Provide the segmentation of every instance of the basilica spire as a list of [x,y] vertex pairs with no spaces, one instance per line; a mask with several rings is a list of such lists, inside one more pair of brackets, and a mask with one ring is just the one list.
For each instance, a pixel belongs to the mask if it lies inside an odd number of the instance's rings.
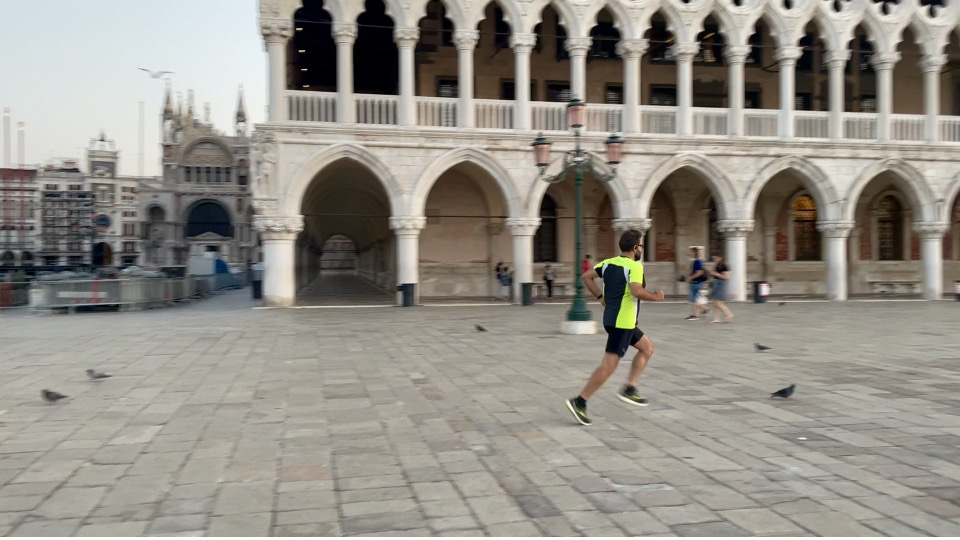
[[246,134],[247,120],[244,102],[243,88],[242,83],[239,87],[238,96],[238,101],[235,120],[236,136],[245,136]]
[[171,120],[174,116],[174,107],[173,102],[170,82],[168,80],[165,87],[165,93],[163,115],[163,120]]

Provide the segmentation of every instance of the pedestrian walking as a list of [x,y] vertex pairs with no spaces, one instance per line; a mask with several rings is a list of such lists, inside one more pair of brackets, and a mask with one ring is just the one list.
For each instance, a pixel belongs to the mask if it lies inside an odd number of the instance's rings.
[[591,263],[591,254],[586,254],[581,264],[581,273],[588,272],[593,266]]
[[[643,237],[638,231],[632,230],[622,234],[619,241],[620,256],[605,260],[583,274],[581,278],[589,291],[604,305],[603,324],[608,336],[602,361],[595,370],[579,395],[566,401],[566,406],[580,424],[588,425],[592,423],[587,414],[587,402],[615,371],[620,361],[630,346],[637,349],[626,383],[616,396],[624,402],[638,406],[646,406],[648,401],[637,392],[638,380],[654,351],[654,347],[651,341],[638,326],[639,300],[662,301],[665,295],[661,289],[652,294],[644,289],[643,265],[639,262],[642,258]],[[599,288],[596,281],[600,277],[603,281],[603,291]]]
[[509,301],[512,297],[510,287],[512,280],[510,268],[505,265],[502,268],[499,279],[501,297]]
[[502,289],[501,282],[502,284],[502,275],[504,267],[504,263],[500,260],[495,267],[495,276],[496,282],[494,294],[494,300],[500,300],[503,298],[501,293]]
[[[708,272],[714,279],[711,290],[711,297],[714,309],[714,318],[713,323],[729,323],[734,317],[734,315],[725,304],[727,284],[729,279],[729,270],[722,255],[716,255],[712,257],[715,267]],[[720,320],[719,315],[722,311],[726,320]]]
[[556,278],[555,268],[552,266],[550,261],[546,261],[544,265],[544,272],[543,277],[547,290],[547,296],[548,300],[553,300],[553,284]]
[[700,257],[699,249],[695,247],[690,247],[689,254],[693,261],[689,275],[686,277],[686,281],[689,285],[689,301],[691,309],[691,314],[685,320],[692,321],[699,320],[701,313],[705,314],[708,310],[699,300],[700,291],[703,284],[708,279],[706,273],[703,260]]

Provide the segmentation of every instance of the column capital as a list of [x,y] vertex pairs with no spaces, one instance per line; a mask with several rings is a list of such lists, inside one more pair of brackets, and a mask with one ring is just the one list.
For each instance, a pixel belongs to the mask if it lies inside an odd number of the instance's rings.
[[626,39],[618,42],[615,48],[617,54],[625,58],[638,58],[643,56],[649,48],[649,39]]
[[419,40],[420,32],[419,27],[396,27],[394,31],[394,40],[398,47],[402,47],[411,48],[415,47]]
[[579,55],[577,54],[585,55],[592,45],[592,38],[588,37],[581,37],[569,38],[566,39],[565,46],[566,50],[572,55]]
[[293,34],[293,26],[291,21],[281,20],[262,20],[260,23],[260,31],[266,43],[277,43],[284,44]]
[[636,230],[642,233],[644,233],[649,230],[652,224],[652,220],[648,218],[616,218],[612,220],[612,225],[615,231],[619,233],[625,232],[631,230]]
[[850,221],[817,221],[816,226],[817,230],[823,234],[826,238],[847,238],[853,230],[856,222]]
[[290,216],[280,215],[255,215],[253,223],[254,228],[265,241],[276,240],[287,240],[292,241],[296,239],[296,235],[303,230],[303,215]]
[[401,216],[399,217],[389,217],[389,227],[394,231],[397,236],[414,236],[419,235],[420,231],[426,226],[426,217],[420,216]]
[[479,38],[479,31],[475,30],[455,30],[452,39],[457,49],[461,51],[468,50],[473,50],[477,45]]
[[796,62],[802,55],[802,47],[796,46],[787,46],[783,47],[778,47],[773,58],[778,62]]
[[536,44],[537,38],[536,34],[532,33],[515,33],[511,35],[509,43],[516,53],[530,52]]
[[754,228],[754,220],[719,220],[716,224],[717,230],[722,233],[725,238],[745,238]]
[[336,43],[353,44],[357,37],[358,27],[356,23],[334,22],[331,27],[331,33]]
[[505,222],[507,226],[511,231],[512,235],[517,236],[532,236],[535,234],[541,223],[541,218],[507,218]]
[[687,42],[683,43],[677,43],[670,47],[673,56],[678,61],[692,61],[693,57],[700,51],[700,44],[697,42]]
[[919,63],[920,68],[924,72],[934,72],[939,73],[947,62],[948,58],[946,54],[936,54],[932,55],[923,55]]
[[881,71],[892,70],[895,64],[900,61],[902,55],[898,52],[886,52],[884,53],[875,53],[871,55],[869,61],[875,71]]
[[727,45],[724,49],[723,54],[728,64],[740,64],[745,63],[746,58],[752,51],[753,47],[749,45]]
[[824,61],[828,66],[830,68],[838,69],[845,67],[851,56],[851,51],[848,49],[841,49],[839,50],[829,50],[825,52]]
[[913,224],[912,230],[922,239],[927,240],[941,240],[948,228],[947,223],[937,222],[917,222]]

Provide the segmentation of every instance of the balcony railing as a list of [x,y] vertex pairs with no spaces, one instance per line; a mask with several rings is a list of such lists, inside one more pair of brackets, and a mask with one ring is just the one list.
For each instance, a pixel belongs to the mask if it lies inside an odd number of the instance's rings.
[[[288,118],[293,122],[333,123],[337,121],[337,94],[332,92],[286,91]],[[458,128],[458,98],[447,98],[416,96],[414,100],[415,124],[422,127],[443,128]],[[398,125],[400,117],[398,96],[355,94],[356,123],[371,125]],[[514,100],[473,99],[474,128],[489,130],[515,130],[517,125]],[[677,106],[640,106],[640,134],[656,136],[675,136],[677,132]],[[730,133],[729,108],[692,107],[693,137],[727,137]],[[593,133],[623,132],[625,108],[621,105],[591,104],[587,107],[584,130]],[[566,103],[554,102],[530,102],[532,131],[557,132],[568,131]],[[825,111],[794,111],[793,139],[830,140],[830,113]],[[775,109],[745,109],[742,114],[746,138],[779,138],[780,111]],[[874,113],[844,113],[840,116],[843,139],[873,142],[878,138],[878,115]],[[924,142],[926,133],[926,119],[924,115],[895,114],[890,116],[890,140],[897,142]],[[960,143],[960,117],[940,116],[936,125],[941,142]]]

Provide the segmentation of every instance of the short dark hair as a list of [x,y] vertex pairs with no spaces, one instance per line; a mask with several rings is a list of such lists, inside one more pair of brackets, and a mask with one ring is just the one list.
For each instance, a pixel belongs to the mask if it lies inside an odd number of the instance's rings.
[[622,234],[619,241],[619,245],[621,252],[631,251],[640,244],[640,242],[642,235],[638,230],[628,230]]

